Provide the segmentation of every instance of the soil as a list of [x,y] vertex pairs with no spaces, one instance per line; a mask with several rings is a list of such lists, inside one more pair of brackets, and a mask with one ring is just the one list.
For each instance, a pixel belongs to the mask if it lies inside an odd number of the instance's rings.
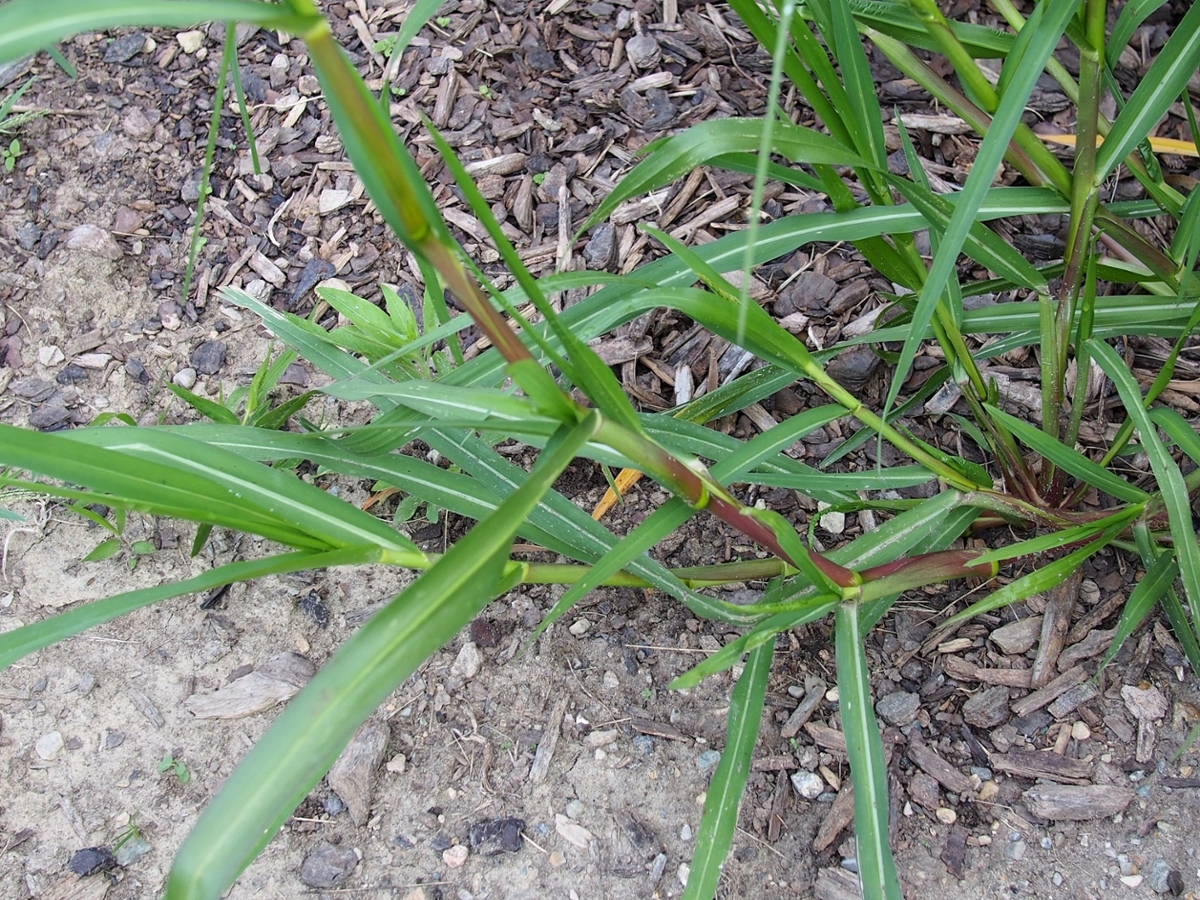
[[[215,399],[246,383],[270,349],[262,326],[218,297],[218,287],[237,286],[285,310],[311,311],[314,283],[333,275],[372,300],[382,280],[419,291],[413,265],[369,208],[331,126],[299,44],[265,32],[239,31],[241,68],[265,173],[256,175],[237,115],[223,117],[194,291],[181,294],[223,29],[82,36],[64,45],[80,76],[74,82],[41,55],[8,74],[10,90],[29,74],[39,78],[22,102],[50,113],[21,126],[22,154],[0,184],[0,421],[49,429],[79,426],[116,411],[144,424],[196,418],[164,385],[171,380]],[[371,779],[365,791],[321,783],[234,887],[229,897],[635,898],[680,896],[734,683],[728,672],[680,693],[665,685],[733,635],[667,599],[628,589],[598,590],[523,653],[521,649],[560,590],[536,586],[509,593],[395,692],[362,733]],[[891,758],[893,842],[908,897],[1079,897],[1194,895],[1199,885],[1200,753],[1175,754],[1200,717],[1197,684],[1164,621],[1147,623],[1087,691],[1104,643],[1141,571],[1116,553],[1095,557],[1075,584],[1074,666],[1059,666],[1073,702],[1021,707],[1031,690],[994,673],[1028,671],[1038,647],[997,644],[996,630],[1044,613],[1045,598],[998,612],[927,644],[938,615],[957,596],[933,591],[906,600],[868,639],[875,693]],[[200,702],[255,675],[281,691],[321,663],[372,610],[404,587],[404,572],[367,568],[263,579],[213,597],[186,597],[137,612],[20,661],[0,676],[0,897],[146,898],[160,895],[172,857],[209,799],[275,716],[269,709],[227,719],[199,717]],[[531,15],[523,5],[463,0],[395,66],[378,40],[398,27],[391,9],[360,2],[328,7],[339,36],[374,86],[395,84],[395,116],[468,248],[493,263],[420,133],[418,110],[428,111],[466,160],[480,164],[482,185],[537,274],[559,265],[628,270],[655,251],[633,227],[647,213],[689,240],[709,240],[730,226],[747,195],[745,178],[707,172],[622,219],[601,241],[561,242],[613,184],[633,152],[660,135],[711,116],[760,111],[767,63],[728,13],[690,4],[669,23],[654,3],[571,5],[561,15]],[[829,624],[818,623],[780,637],[755,762],[720,897],[854,897],[855,847],[844,824],[846,763],[839,745]],[[190,529],[131,516],[120,554],[99,562],[82,561],[108,534],[55,502],[7,493],[2,505],[27,519],[4,527],[0,631],[76,604],[266,553],[263,541],[220,532],[192,559]],[[810,315],[810,339],[826,345],[878,308],[884,284],[846,247],[823,247],[764,269],[753,287],[778,316]],[[637,349],[613,360],[630,392],[645,409],[670,407],[679,388],[662,377],[687,362],[697,383],[716,378],[728,346],[662,314],[626,326],[618,338]],[[697,519],[657,551],[668,564],[687,565],[753,555],[754,549],[713,521]],[[1066,781],[1126,801],[1115,815],[1089,805],[1079,822],[1042,817],[1033,790]],[[718,426],[742,437],[803,407],[806,388],[797,385]],[[917,132],[938,177],[961,182],[971,149],[967,137]],[[883,383],[876,356],[841,357],[839,377],[870,400]],[[604,492],[601,474],[580,462],[557,487],[589,510]],[[667,497],[644,484],[606,521],[617,531],[639,521]],[[883,63],[879,89],[903,109],[929,111]],[[1005,226],[1053,249],[1060,222],[1033,218]],[[799,521],[815,510],[792,491],[766,491],[762,499]],[[836,422],[795,452],[819,459],[849,433]],[[406,525],[415,538],[438,550],[456,523]],[[286,391],[321,386],[325,377],[301,362],[288,371]],[[767,199],[771,216],[821,203],[781,190]],[[320,400],[330,420],[363,421],[362,406]],[[367,503],[370,484],[323,480],[350,502]],[[852,513],[838,533],[817,532],[830,545],[870,526]],[[1152,368],[1156,343],[1131,347]],[[873,466],[873,446],[846,466]]]

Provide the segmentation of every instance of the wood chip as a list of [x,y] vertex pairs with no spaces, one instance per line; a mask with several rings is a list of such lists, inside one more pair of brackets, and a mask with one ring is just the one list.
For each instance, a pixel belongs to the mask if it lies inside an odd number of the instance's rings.
[[651,350],[653,342],[649,339],[631,339],[624,337],[619,337],[603,340],[591,347],[606,365],[617,365],[636,360]]
[[[1061,655],[1057,664],[1060,671],[1064,671],[1084,660],[1106,652],[1111,645],[1117,629],[1104,630],[1094,629],[1079,640],[1066,648]],[[1067,641],[1070,643],[1070,634]]]
[[854,789],[851,780],[846,780],[838,792],[828,813],[819,827],[813,843],[813,849],[818,853],[823,852],[833,844],[844,829],[854,820]]
[[796,736],[809,719],[817,707],[821,703],[828,688],[826,682],[818,676],[808,674],[805,679],[805,695],[801,702],[791,714],[781,729],[781,737],[788,740]]
[[1056,663],[1063,649],[1082,582],[1082,569],[1075,569],[1067,579],[1051,589],[1043,619],[1037,655],[1031,668],[1031,684],[1036,687],[1042,687],[1052,679],[1056,671]]
[[497,155],[488,159],[477,160],[466,165],[467,172],[477,177],[489,174],[493,174],[505,176],[521,172],[525,167],[527,158],[526,154],[518,152]]
[[389,736],[388,728],[380,722],[367,722],[360,729],[330,770],[327,776],[329,786],[345,804],[354,824],[361,827],[368,822],[372,789],[376,772],[383,759]]
[[529,780],[531,784],[539,784],[547,777],[552,758],[560,735],[562,721],[570,698],[563,696],[556,701],[548,718],[532,764],[530,769]]
[[907,755],[912,762],[935,779],[949,791],[961,794],[971,790],[971,781],[957,769],[944,760],[931,747],[919,740],[915,740],[908,746]]
[[302,688],[315,671],[313,663],[298,654],[287,652],[272,658],[258,668],[208,694],[190,696],[184,702],[185,707],[197,718],[215,718],[226,719],[239,718],[268,710],[290,699]]
[[1134,798],[1134,792],[1130,789],[1112,785],[1091,785],[1081,786],[1059,785],[1039,785],[1024,792],[1022,796],[1026,805],[1034,815],[1050,820],[1069,820],[1082,821],[1103,818],[1122,812]]
[[1069,689],[1047,707],[1047,711],[1056,719],[1064,718],[1074,711],[1079,705],[1099,695],[1099,690],[1091,680],[1084,682]]
[[993,728],[1008,720],[1009,714],[1009,688],[1004,686],[993,686],[976,694],[965,703],[962,709],[963,718],[968,724],[981,728]]
[[640,733],[672,740],[685,741],[692,740],[689,736],[670,725],[638,717],[633,717],[630,722],[633,728]]
[[1038,690],[1012,703],[1011,708],[1014,714],[1019,717],[1024,716],[1047,705],[1063,694],[1070,688],[1085,681],[1088,676],[1086,671],[1080,666],[1076,666],[1060,675]]
[[811,736],[817,745],[845,756],[847,749],[844,735],[838,730],[819,722],[810,722],[804,726],[805,731]]
[[1003,754],[992,754],[991,762],[994,769],[1011,775],[1033,779],[1044,779],[1058,783],[1073,784],[1087,784],[1092,781],[1093,769],[1090,763],[1062,756],[1055,753],[1031,750],[1013,750]]
[[978,681],[989,684],[1028,689],[1030,685],[1030,672],[1026,669],[1010,669],[982,668],[960,657],[954,656],[945,656],[942,660],[943,669],[947,675],[959,681]]
[[1042,616],[1032,616],[1001,627],[993,631],[989,637],[992,642],[1005,654],[1018,656],[1024,654],[1034,646],[1041,632]]

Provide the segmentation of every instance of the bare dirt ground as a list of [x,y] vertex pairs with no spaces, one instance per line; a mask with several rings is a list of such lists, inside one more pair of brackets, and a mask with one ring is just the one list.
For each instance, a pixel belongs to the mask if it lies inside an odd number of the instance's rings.
[[[39,79],[24,101],[51,113],[22,127],[22,155],[0,184],[0,421],[50,429],[83,425],[105,412],[125,412],[142,424],[193,418],[163,385],[172,380],[215,398],[244,383],[268,351],[261,326],[217,297],[218,286],[236,285],[285,309],[310,310],[313,284],[333,273],[370,298],[380,281],[416,285],[408,260],[368,211],[297,44],[246,32],[239,52],[266,174],[255,175],[236,115],[223,119],[196,292],[184,303],[179,295],[220,47],[219,30],[80,37],[65,47],[80,73],[73,82],[42,56],[27,65]],[[691,692],[667,692],[665,684],[731,635],[670,601],[635,590],[599,590],[525,653],[518,652],[557,594],[535,587],[507,595],[393,695],[361,735],[369,783],[319,786],[234,888],[230,897],[638,898],[678,896],[695,843],[707,781],[722,745],[732,679],[715,676]],[[1036,707],[1019,681],[1037,646],[997,640],[1000,625],[1036,622],[1038,600],[976,622],[933,649],[922,646],[948,597],[932,593],[907,601],[870,637],[876,695],[891,755],[893,839],[909,897],[1193,897],[1199,884],[1200,753],[1173,755],[1200,716],[1195,680],[1163,623],[1139,631],[1095,684],[1089,680],[1139,570],[1110,554],[1083,573],[1062,696]],[[270,709],[226,719],[202,717],[223,689],[286,696],[375,608],[403,587],[402,572],[360,569],[264,580],[213,598],[187,597],[141,611],[19,662],[0,677],[0,898],[140,898],[160,895],[171,859],[202,808],[275,715]],[[504,160],[481,168],[484,185],[538,272],[562,263],[628,270],[649,250],[627,219],[599,244],[562,245],[559,224],[582,220],[636,149],[661,133],[708,117],[760,108],[763,66],[733,22],[711,7],[690,7],[665,28],[660,7],[598,3],[557,18],[467,0],[396,68],[376,41],[396,28],[388,8],[356,2],[327,9],[367,77],[397,84],[396,122],[412,131],[417,108],[428,111],[469,161]],[[828,627],[819,623],[786,636],[779,646],[756,760],[721,897],[852,897],[854,868]],[[122,554],[98,563],[81,560],[107,535],[57,504],[10,494],[0,500],[28,523],[3,528],[0,631],[75,603],[186,576],[264,551],[256,540],[220,533],[192,560],[190,530],[132,517]],[[831,341],[885,289],[843,248],[821,247],[798,290],[772,302],[777,315],[812,312],[817,338]],[[624,336],[641,351],[616,362],[627,386],[646,408],[670,404],[671,389],[647,363],[687,343],[689,324],[662,319]],[[723,225],[706,210],[745,206],[745,181],[709,174],[658,200],[687,238],[710,239]],[[1117,814],[1057,823],[1038,814],[1037,794],[1059,784],[1091,785],[1124,804]],[[688,565],[754,552],[710,521],[697,522],[658,550],[669,564]],[[578,463],[559,488],[590,509],[605,485],[597,471]],[[657,38],[660,56],[631,71],[616,45],[642,31]],[[878,394],[877,359],[852,358],[839,374],[867,396]],[[612,526],[636,522],[666,498],[642,486]],[[801,386],[765,402],[763,414],[783,418],[805,402]],[[689,344],[699,381],[727,348]],[[767,499],[794,519],[811,511],[802,499],[780,490]],[[819,458],[843,435],[836,424],[800,449]],[[469,244],[479,245],[450,190],[439,195]],[[322,375],[301,364],[288,373],[289,390],[322,384]],[[447,525],[407,525],[416,538],[440,548]],[[323,416],[353,421],[363,410],[321,400]],[[371,485],[321,482],[362,505]],[[956,179],[950,138],[938,145],[945,178]],[[813,200],[778,191],[773,215]],[[756,422],[742,415],[722,427],[750,435]],[[831,544],[869,525],[852,515]],[[900,84],[881,72],[881,89],[901,102]],[[119,865],[83,848],[116,848]],[[1037,222],[1038,234],[1053,244],[1055,223]]]

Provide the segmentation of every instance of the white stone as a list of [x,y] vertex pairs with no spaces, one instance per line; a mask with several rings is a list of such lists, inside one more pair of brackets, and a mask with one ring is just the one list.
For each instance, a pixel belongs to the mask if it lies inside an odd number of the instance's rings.
[[451,668],[451,674],[469,680],[475,677],[480,671],[483,660],[482,655],[474,642],[467,642],[461,648]]
[[591,626],[591,622],[585,618],[580,618],[567,629],[574,637],[580,637],[587,633]]
[[805,799],[812,800],[819,796],[824,790],[824,782],[817,773],[802,770],[791,774],[790,779],[797,793]]
[[203,46],[205,38],[204,32],[199,30],[191,30],[177,34],[176,39],[185,53],[190,54],[194,54]]
[[73,362],[80,367],[92,369],[104,369],[112,359],[111,354],[105,353],[84,353],[74,358]]
[[197,379],[197,371],[191,367],[186,367],[177,372],[172,380],[176,385],[188,390],[195,386]]
[[350,203],[353,198],[351,191],[335,189],[324,189],[318,200],[318,209],[321,214],[329,214],[341,208]]
[[62,362],[65,358],[61,349],[56,344],[39,347],[38,358],[40,364],[47,367],[55,365]]
[[38,755],[42,760],[49,761],[55,759],[64,747],[64,740],[60,732],[53,731],[42,736],[36,741],[35,748]]

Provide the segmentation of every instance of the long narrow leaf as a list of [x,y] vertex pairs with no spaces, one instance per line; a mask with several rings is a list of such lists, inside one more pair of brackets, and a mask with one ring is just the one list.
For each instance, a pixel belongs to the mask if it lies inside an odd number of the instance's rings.
[[[1184,591],[1195,620],[1200,622],[1200,548],[1192,517],[1190,497],[1180,469],[1158,435],[1154,420],[1145,408],[1140,386],[1120,356],[1107,344],[1097,339],[1086,342],[1094,358],[1116,386],[1128,416],[1140,433],[1142,444],[1148,456],[1166,507]],[[1174,420],[1166,415],[1162,420],[1170,424]],[[1179,436],[1189,442],[1181,429]]]
[[738,814],[749,776],[754,749],[759,732],[773,653],[773,644],[768,643],[751,651],[731,698],[726,733],[726,745],[706,794],[703,814],[683,900],[712,900],[736,829]]
[[858,605],[854,603],[838,604],[835,619],[838,688],[842,723],[854,785],[855,813],[855,834],[860,877],[864,897],[902,900],[898,877],[889,844],[887,775],[881,737],[871,701],[870,678],[865,655],[865,635],[862,631]]
[[382,562],[385,554],[377,547],[355,547],[324,552],[295,552],[249,561],[226,564],[193,578],[123,593],[72,608],[42,621],[23,626],[0,636],[0,670],[26,655],[143,607],[178,596],[209,591],[225,585],[284,573]]
[[235,771],[203,814],[178,853],[167,883],[167,900],[215,900],[230,886],[239,873],[267,844],[293,810],[329,768],[360,725],[400,682],[466,625],[503,585],[502,575],[509,548],[522,521],[595,430],[599,419],[593,414],[582,423],[567,431],[542,455],[525,483],[487,520],[454,545],[443,558],[351,637],[289,706]]

